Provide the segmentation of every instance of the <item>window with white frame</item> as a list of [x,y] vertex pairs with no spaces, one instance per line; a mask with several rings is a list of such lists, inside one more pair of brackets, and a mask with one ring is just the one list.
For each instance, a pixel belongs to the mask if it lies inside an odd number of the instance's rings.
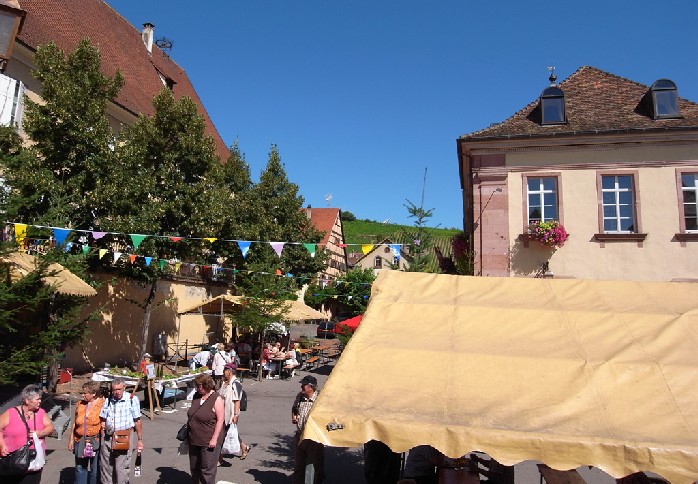
[[601,175],[601,181],[603,224],[603,233],[633,233],[637,232],[635,209],[635,205],[634,184],[633,175]]
[[687,233],[698,233],[698,173],[681,173],[681,185],[683,218],[685,225],[685,229]]
[[25,87],[23,83],[0,73],[0,125],[8,126],[12,125],[21,127],[23,111],[24,111],[24,101]]
[[559,221],[558,187],[558,183],[557,177],[527,177],[526,181],[527,185],[528,223],[548,221]]

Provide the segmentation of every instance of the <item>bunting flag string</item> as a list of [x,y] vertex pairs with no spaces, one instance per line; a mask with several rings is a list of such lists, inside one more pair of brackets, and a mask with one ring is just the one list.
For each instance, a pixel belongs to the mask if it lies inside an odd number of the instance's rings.
[[[283,244],[282,247],[286,245],[303,245],[312,255],[311,246],[328,245],[325,243],[310,243],[290,241],[276,242],[264,240],[259,240],[221,239],[213,237],[188,237],[146,234],[128,234],[117,232],[109,232],[66,228],[41,225],[30,225],[14,222],[5,222],[6,225],[14,225],[15,231],[15,239],[19,246],[26,235],[27,227],[31,227],[43,229],[51,229],[55,240],[60,245],[64,242],[70,233],[75,232],[85,234],[90,234],[95,241],[101,239],[106,235],[127,236],[131,239],[134,249],[137,249],[146,238],[164,239],[168,239],[174,242],[179,242],[185,240],[199,241],[204,240],[212,243],[216,241],[227,242],[234,242],[238,244],[245,258],[247,252],[242,246],[249,248],[252,243],[270,243],[276,252],[277,250],[277,244]],[[350,246],[359,246],[365,254],[371,251],[376,244],[351,243],[353,244],[340,243],[336,245],[341,248],[346,248]],[[399,247],[410,246],[413,244],[391,244]],[[414,244],[419,246],[420,240],[415,240]]]

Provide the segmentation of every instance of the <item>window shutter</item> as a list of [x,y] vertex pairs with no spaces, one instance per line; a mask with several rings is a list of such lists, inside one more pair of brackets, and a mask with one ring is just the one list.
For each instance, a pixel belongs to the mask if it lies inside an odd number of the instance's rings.
[[15,106],[14,99],[17,81],[0,73],[0,125],[6,126],[12,123],[14,116],[14,110]]

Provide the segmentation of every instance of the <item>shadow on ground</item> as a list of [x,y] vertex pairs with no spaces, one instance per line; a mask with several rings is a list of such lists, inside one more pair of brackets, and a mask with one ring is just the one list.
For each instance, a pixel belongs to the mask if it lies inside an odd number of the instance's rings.
[[254,477],[255,481],[266,484],[287,484],[289,481],[289,475],[277,471],[271,470],[267,470],[251,469],[245,472]]
[[161,474],[156,482],[158,484],[190,484],[192,481],[191,476],[187,472],[169,467],[159,467],[155,470]]

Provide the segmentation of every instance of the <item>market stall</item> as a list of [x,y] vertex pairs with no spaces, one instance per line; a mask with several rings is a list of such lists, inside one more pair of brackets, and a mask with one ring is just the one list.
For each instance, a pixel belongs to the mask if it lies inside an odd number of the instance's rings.
[[386,443],[393,451],[402,452],[421,444],[430,444],[452,459],[479,449],[507,466],[534,459],[561,471],[591,464],[618,478],[639,471],[652,471],[674,483],[693,482],[698,475],[698,411],[695,403],[698,384],[698,285],[689,283],[488,278],[382,271],[374,284],[369,308],[312,409],[303,437],[337,447],[358,447],[373,439]]

